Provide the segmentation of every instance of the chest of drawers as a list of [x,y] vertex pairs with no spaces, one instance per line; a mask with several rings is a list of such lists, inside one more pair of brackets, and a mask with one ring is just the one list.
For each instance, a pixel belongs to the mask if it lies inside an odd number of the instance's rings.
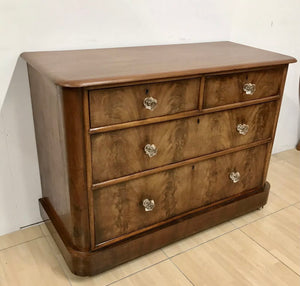
[[71,270],[78,275],[93,275],[130,260],[192,234],[259,208],[267,202],[269,187],[266,177],[289,62],[295,62],[294,58],[229,42],[89,50],[23,53],[22,57],[27,60],[43,197],[40,199],[41,213]]

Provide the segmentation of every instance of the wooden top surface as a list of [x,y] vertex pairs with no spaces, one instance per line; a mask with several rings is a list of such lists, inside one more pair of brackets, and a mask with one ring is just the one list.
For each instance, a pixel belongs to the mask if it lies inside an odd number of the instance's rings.
[[85,87],[95,85],[102,85],[151,79],[155,79],[216,72],[291,63],[296,62],[295,58],[276,53],[230,42],[212,42],[210,43],[202,43],[138,47],[82,50],[37,52],[26,52],[21,55],[31,66],[57,84],[66,87]]

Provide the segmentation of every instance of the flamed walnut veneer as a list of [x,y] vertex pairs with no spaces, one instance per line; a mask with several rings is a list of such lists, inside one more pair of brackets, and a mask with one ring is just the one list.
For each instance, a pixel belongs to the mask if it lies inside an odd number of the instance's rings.
[[207,43],[106,49],[23,53],[22,57],[27,60],[43,197],[40,201],[42,217],[47,221],[47,225],[71,270],[78,275],[91,275],[101,272],[202,230],[259,208],[267,202],[269,187],[266,177],[288,66],[297,60],[291,57],[229,42]]

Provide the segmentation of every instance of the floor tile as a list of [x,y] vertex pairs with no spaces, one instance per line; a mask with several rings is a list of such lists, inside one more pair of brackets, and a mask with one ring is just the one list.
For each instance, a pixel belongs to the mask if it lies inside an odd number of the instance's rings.
[[283,160],[274,155],[272,155],[270,159],[270,164],[277,162],[283,161]]
[[169,261],[165,261],[160,263],[133,275],[124,279],[113,284],[113,286],[167,286],[172,285],[183,286],[187,285],[188,286],[193,286],[184,276],[174,265],[174,264]]
[[294,205],[294,206],[298,208],[299,210],[300,208],[300,202],[299,202]]
[[57,255],[61,254],[61,253],[52,236],[50,234],[49,236],[45,236],[46,239],[52,250],[53,254]]
[[289,206],[289,203],[288,203],[276,195],[271,191],[270,192],[267,204],[261,209],[251,212],[245,215],[239,217],[232,220],[232,222],[236,227],[240,227],[250,223],[277,211]]
[[50,236],[51,235],[45,223],[41,223],[40,226],[42,232],[44,236]]
[[259,244],[266,249],[285,264],[300,275],[300,210],[292,206],[269,216],[263,219],[246,226],[241,230],[244,232]]
[[8,285],[8,281],[6,279],[3,265],[2,264],[0,259],[0,284],[1,286],[5,286]]
[[75,275],[71,273],[62,256],[63,255],[59,255],[59,260],[66,274],[73,285],[95,285],[99,286],[106,285],[119,280],[127,276],[138,272],[150,266],[166,259],[166,256],[159,250],[131,261],[121,265],[103,273],[90,277],[80,277]]
[[61,266],[64,270],[65,273],[73,285],[98,285],[96,286],[106,285],[123,278],[127,276],[142,270],[154,264],[161,262],[167,258],[161,250],[158,250],[126,263],[112,269],[103,273],[90,277],[82,277],[74,275],[69,269],[62,256],[52,237],[48,236],[50,237],[46,237],[53,250],[53,252],[57,257],[59,261]]
[[171,259],[194,285],[273,285],[300,285],[300,277],[248,237],[239,230],[235,230],[199,246],[191,250],[177,256]]
[[300,151],[295,150],[297,149],[292,149],[290,150],[284,151],[273,155],[272,158],[286,161],[291,164],[295,167],[300,169]]
[[40,225],[36,225],[36,226],[29,227],[15,232],[0,236],[0,250],[20,244],[43,236],[43,235],[39,226]]
[[2,268],[0,275],[1,286],[49,286],[61,286],[70,285],[67,278],[64,273],[45,238],[43,237],[0,251],[0,264]]
[[174,243],[163,248],[163,250],[168,257],[171,257],[182,252],[192,248],[200,244],[217,237],[226,233],[233,230],[235,227],[231,222],[227,222],[217,226],[198,233],[187,238]]
[[294,204],[300,200],[300,173],[299,168],[294,167],[293,165],[285,161],[278,161],[280,162],[271,163],[269,169],[267,180],[271,183],[271,192],[275,193],[278,196],[282,199],[286,201],[290,204]]
[[[34,226],[9,234],[0,237],[0,286],[71,285],[109,285],[157,285],[193,285],[187,280],[189,279],[196,285],[300,285],[299,276],[300,272],[300,152],[292,149],[272,156],[267,180],[271,182],[271,190],[268,203],[264,208],[202,232],[163,248],[164,253],[160,250],[144,256],[122,265],[104,273],[91,277],[81,277],[73,275],[68,268],[60,252],[45,225]],[[166,255],[180,268],[176,268]],[[241,226],[241,230],[233,229]]]

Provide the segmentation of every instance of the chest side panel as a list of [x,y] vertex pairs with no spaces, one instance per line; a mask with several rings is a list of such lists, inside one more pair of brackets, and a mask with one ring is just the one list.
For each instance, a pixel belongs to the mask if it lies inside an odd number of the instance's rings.
[[47,200],[59,218],[67,231],[64,231],[65,239],[71,243],[75,249],[90,249],[90,231],[88,225],[88,213],[85,158],[82,93],[80,89],[62,89],[51,82],[30,66],[28,66],[33,112],[35,130],[43,198]]

